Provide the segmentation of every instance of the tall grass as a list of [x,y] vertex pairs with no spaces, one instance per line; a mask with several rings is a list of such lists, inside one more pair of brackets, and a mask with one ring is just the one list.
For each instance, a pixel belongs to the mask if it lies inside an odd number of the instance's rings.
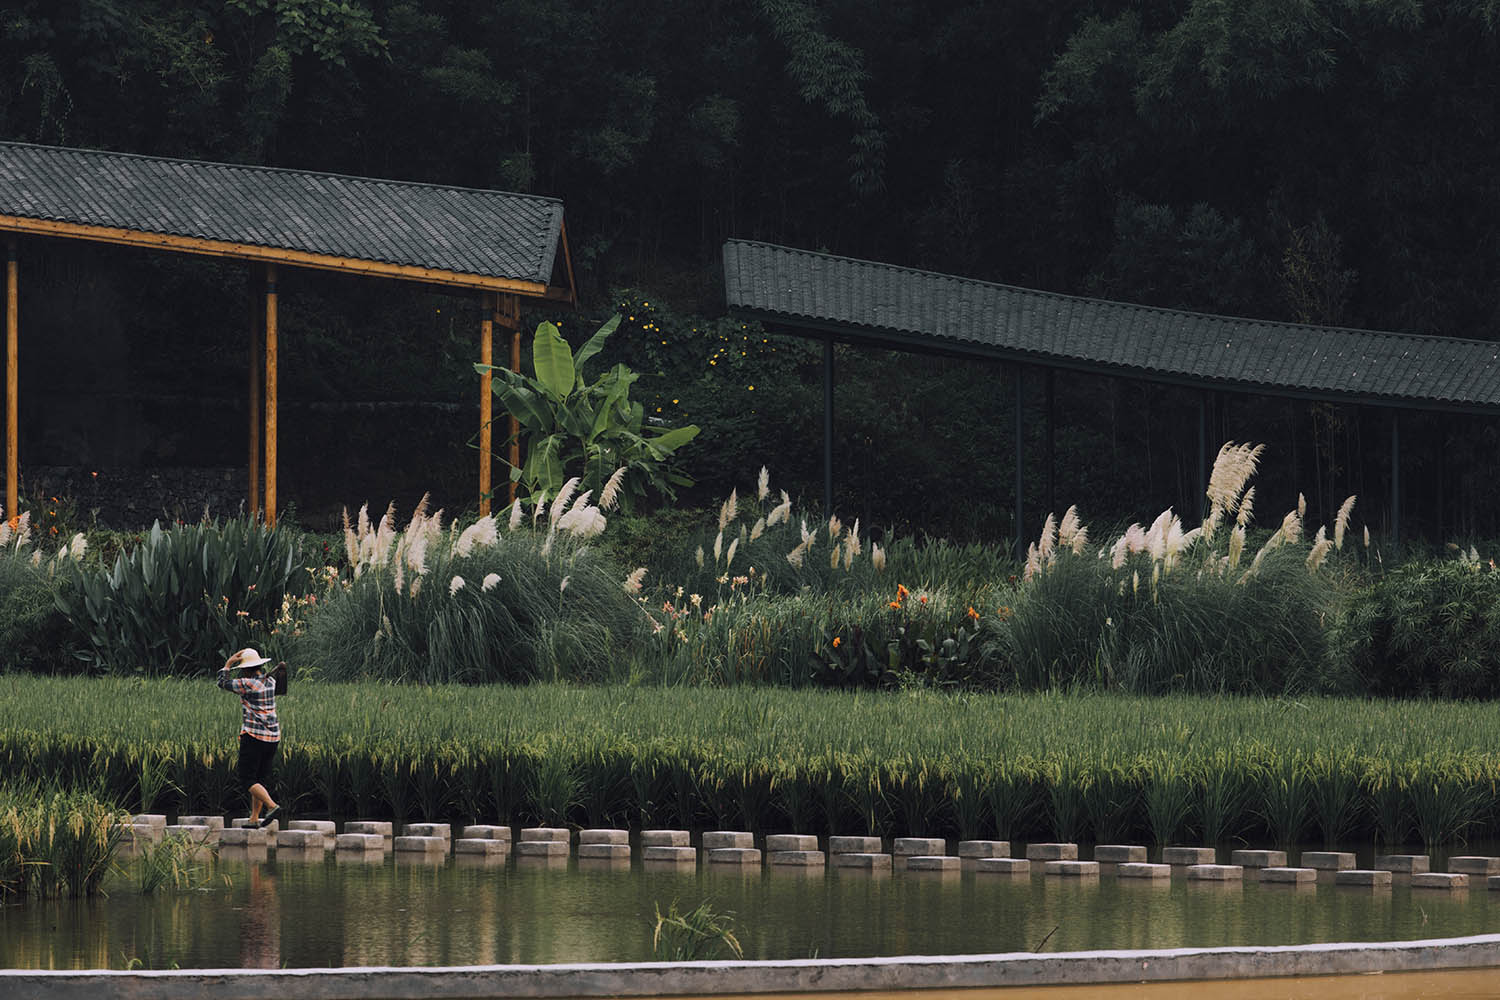
[[8,772],[9,783],[0,786],[0,901],[13,897],[41,899],[98,895],[113,864],[113,855],[122,837],[125,814],[89,790],[45,787],[37,783],[18,784]]

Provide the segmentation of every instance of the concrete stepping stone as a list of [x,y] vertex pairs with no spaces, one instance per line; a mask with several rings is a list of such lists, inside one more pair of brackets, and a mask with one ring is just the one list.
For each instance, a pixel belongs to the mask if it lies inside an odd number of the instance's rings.
[[231,820],[231,828],[250,828],[263,829],[273,838],[281,830],[281,820],[275,820],[263,827],[259,820],[253,821],[246,817],[242,817]]
[[383,835],[372,833],[350,833],[346,832],[335,836],[334,844],[335,850],[346,851],[354,850],[361,851],[377,851],[384,852],[386,845],[386,839]]
[[1235,881],[1242,880],[1244,872],[1243,866],[1235,864],[1224,865],[1216,864],[1195,864],[1186,867],[1186,876],[1189,880],[1204,881]]
[[1373,867],[1378,870],[1409,874],[1424,873],[1430,871],[1430,857],[1426,855],[1385,855],[1375,857]]
[[1009,857],[1011,853],[1009,841],[991,840],[965,840],[958,843],[958,857],[963,858],[1002,858]]
[[1211,864],[1216,863],[1216,852],[1214,848],[1202,847],[1169,846],[1162,849],[1162,863],[1185,866]]
[[225,826],[225,820],[223,816],[209,815],[187,815],[178,817],[177,825],[188,826],[205,826],[215,830],[223,830]]
[[689,846],[683,845],[642,845],[641,852],[643,861],[652,862],[675,863],[681,864],[696,863],[697,859],[697,850]]
[[1259,869],[1258,879],[1262,883],[1289,883],[1293,884],[1312,883],[1317,881],[1318,870],[1310,867],[1296,867],[1272,866]]
[[690,846],[690,832],[685,830],[654,829],[650,830],[642,830],[640,834],[640,843],[643,849],[651,847],[686,848]]
[[1355,854],[1350,852],[1303,852],[1301,856],[1301,866],[1321,871],[1334,871],[1355,869],[1356,860]]
[[817,837],[813,835],[789,834],[776,834],[767,836],[765,842],[765,848],[767,852],[806,852],[819,850]]
[[515,845],[515,853],[520,857],[567,857],[571,847],[567,840],[524,840]]
[[331,839],[337,835],[337,827],[335,822],[330,820],[291,820],[286,825],[287,830],[315,830],[324,834],[325,838]]
[[708,863],[725,864],[759,864],[762,859],[761,851],[752,847],[718,847],[705,849],[705,856]]
[[240,827],[225,829],[220,834],[220,844],[224,847],[264,847],[268,845],[269,837],[267,831],[257,828]]
[[283,848],[291,848],[324,849],[327,842],[324,834],[317,830],[293,830],[287,829],[279,831],[276,835],[275,844],[279,852]]
[[347,834],[379,835],[385,838],[393,838],[394,830],[394,823],[386,821],[356,820],[346,822],[344,831]]
[[892,856],[886,853],[876,852],[841,852],[831,856],[834,867],[870,870],[890,870],[892,866]]
[[880,854],[883,850],[883,845],[880,837],[866,836],[829,836],[828,848],[829,854]]
[[164,826],[159,827],[152,824],[129,824],[124,827],[128,841],[133,844],[151,844],[160,843],[164,837]]
[[707,851],[722,849],[753,849],[754,845],[753,836],[750,832],[736,831],[709,831],[702,834],[702,848]]
[[1119,878],[1146,879],[1170,879],[1172,874],[1172,866],[1167,864],[1154,864],[1141,861],[1117,862],[1116,873]]
[[631,852],[630,846],[626,843],[609,843],[596,842],[592,843],[580,843],[578,850],[578,858],[586,860],[629,860]]
[[608,845],[615,846],[624,845],[628,847],[629,841],[629,835],[627,830],[598,828],[581,830],[579,834],[579,845]]
[[818,850],[776,850],[767,852],[767,862],[771,865],[793,867],[820,867],[825,865],[826,860],[823,852]]
[[934,855],[916,855],[907,857],[907,869],[911,871],[958,871],[961,867],[961,859],[956,856]]
[[508,842],[512,840],[512,831],[510,827],[505,825],[476,824],[464,826],[461,831],[461,839],[485,839],[500,840]]
[[220,832],[208,826],[195,824],[190,825],[178,824],[164,826],[163,837],[174,837],[201,844],[217,843]]
[[267,844],[263,844],[259,846],[220,846],[219,857],[222,861],[243,863],[260,862],[266,862],[270,857]]
[[903,837],[894,839],[891,853],[896,857],[927,856],[940,856],[946,853],[946,842],[941,838],[929,838]]
[[503,856],[509,853],[510,841],[487,838],[460,838],[453,842],[454,854],[497,856]]
[[1067,877],[1097,877],[1100,872],[1100,864],[1096,861],[1082,861],[1074,859],[1047,860],[1043,864],[1043,874]]
[[448,846],[448,841],[442,837],[432,836],[404,835],[393,838],[393,849],[399,853],[446,853]]
[[1146,863],[1148,859],[1148,851],[1145,846],[1137,845],[1096,845],[1093,854],[1093,860],[1103,863],[1130,864]]
[[521,842],[537,843],[542,842],[562,843],[566,844],[571,842],[571,832],[568,828],[545,827],[535,827],[521,829]]
[[976,859],[975,866],[976,872],[1015,875],[1029,875],[1031,868],[1031,861],[1023,858],[997,857]]
[[1033,843],[1027,845],[1026,854],[1027,859],[1034,861],[1066,861],[1077,860],[1078,855],[1077,843]]
[[1234,850],[1231,855],[1231,863],[1247,868],[1287,867],[1287,853],[1282,850],[1264,850],[1248,849],[1246,850]]
[[403,832],[405,836],[422,837],[437,837],[451,841],[452,837],[450,824],[444,823],[409,823],[404,827]]
[[1440,873],[1422,872],[1412,874],[1410,880],[1411,888],[1416,889],[1429,889],[1450,890],[1467,889],[1469,885],[1469,876],[1464,873]]
[[[323,846],[305,847],[283,847],[278,845],[277,854],[277,864],[284,862],[315,863],[324,862],[329,854],[334,852],[326,851]],[[298,833],[305,833],[322,837],[317,831],[294,831]],[[281,831],[277,837],[284,836],[290,831]]]
[[1388,887],[1392,885],[1393,875],[1389,869],[1342,869],[1335,872],[1335,884],[1345,886],[1368,887]]
[[149,825],[154,827],[159,830],[164,829],[167,824],[167,817],[163,814],[157,814],[143,813],[133,815],[131,821],[132,825]]
[[1480,876],[1486,876],[1500,874],[1500,857],[1480,856],[1459,856],[1450,858],[1447,866],[1449,872]]

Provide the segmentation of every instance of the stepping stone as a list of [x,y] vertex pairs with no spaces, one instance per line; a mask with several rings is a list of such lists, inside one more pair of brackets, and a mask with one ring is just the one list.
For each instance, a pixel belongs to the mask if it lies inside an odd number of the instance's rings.
[[1136,861],[1129,862],[1119,862],[1116,873],[1119,878],[1156,879],[1170,879],[1172,874],[1172,866],[1167,864],[1154,864]]
[[223,816],[198,815],[179,816],[177,825],[188,826],[205,826],[215,830],[223,830],[225,826],[225,821]]
[[1301,866],[1321,871],[1334,871],[1354,869],[1356,862],[1355,854],[1348,852],[1303,852],[1301,856]]
[[1093,854],[1093,860],[1103,863],[1132,864],[1138,864],[1148,862],[1148,851],[1145,846],[1133,845],[1096,845]]
[[[706,859],[709,863],[728,864],[759,864],[761,860],[761,850],[749,847],[720,847],[716,848],[706,848],[705,853]],[[744,834],[747,838],[750,834]]]
[[907,857],[907,869],[911,871],[958,871],[961,867],[961,859],[956,856],[928,855],[916,855]]
[[1098,861],[1081,861],[1075,860],[1051,860],[1043,862],[1043,875],[1050,875],[1072,877],[1097,877],[1101,871]]
[[843,852],[832,855],[833,867],[849,868],[869,870],[890,870],[892,866],[892,855],[878,852]]
[[1273,866],[1261,868],[1258,876],[1260,883],[1291,883],[1296,884],[1317,882],[1318,870],[1310,867],[1293,867]]
[[124,826],[129,841],[136,844],[145,843],[155,844],[161,842],[164,836],[164,826],[160,827],[150,824],[131,824]]
[[166,826],[163,830],[163,837],[174,837],[194,843],[216,843],[221,832],[205,825],[186,825],[178,824]]
[[926,838],[904,837],[893,840],[892,856],[904,857],[917,856],[942,856],[946,849],[946,842],[941,838]]
[[829,854],[881,854],[883,849],[881,838],[868,836],[829,836],[828,848]]
[[[278,847],[277,854],[277,864],[285,862],[318,863],[325,861],[329,853],[322,846],[310,847]],[[322,835],[316,831],[294,831],[298,833],[306,833],[321,837]],[[283,831],[277,836],[285,836],[289,831]]]
[[223,830],[220,834],[220,845],[227,847],[266,847],[268,843],[268,836],[267,831],[256,828],[231,828]]
[[1375,857],[1373,867],[1378,870],[1411,874],[1424,873],[1430,870],[1430,858],[1426,855],[1386,855]]
[[540,827],[522,828],[521,833],[521,842],[540,843],[571,843],[571,831],[566,828]]
[[812,835],[786,834],[767,835],[764,848],[769,852],[815,852],[819,850],[817,837]]
[[508,842],[512,840],[512,831],[510,827],[505,825],[495,825],[481,824],[479,825],[467,825],[462,828],[461,835],[462,839],[485,839],[500,840]]
[[337,832],[336,822],[329,820],[292,820],[287,823],[287,830],[315,830],[324,834],[325,838],[333,838]]
[[1009,841],[989,840],[968,840],[958,842],[958,857],[963,858],[1005,858],[1010,856],[1010,845]]
[[580,843],[578,850],[578,858],[585,859],[629,860],[631,851],[628,843],[599,843]]
[[460,838],[453,843],[455,854],[495,856],[503,856],[507,854],[510,846],[509,841],[486,838]]
[[1233,850],[1231,857],[1232,864],[1250,868],[1287,867],[1287,852],[1280,850]]
[[652,829],[654,830],[642,830],[640,834],[640,843],[643,848],[654,847],[679,848],[687,848],[690,844],[690,835],[688,831],[681,830]]
[[336,850],[345,851],[355,850],[360,851],[377,851],[384,852],[386,840],[383,835],[372,833],[346,833],[336,835],[334,845]]
[[1478,856],[1458,856],[1449,858],[1448,867],[1449,872],[1483,876],[1500,874],[1500,857]]
[[1162,863],[1188,866],[1193,865],[1214,864],[1216,860],[1216,852],[1214,848],[1204,847],[1193,847],[1173,846],[1163,848],[1162,855]]
[[1077,845],[1073,843],[1033,843],[1027,845],[1026,854],[1027,859],[1034,861],[1066,861],[1077,860],[1078,854]]
[[[374,865],[383,865],[388,855],[383,848],[379,850],[335,850],[334,855],[335,862],[344,863],[353,862]],[[411,857],[411,854],[404,857]],[[358,834],[354,836],[364,836]]]
[[1490,890],[1500,890],[1500,875],[1487,876],[1487,885]]
[[702,846],[704,850],[709,851],[721,849],[754,849],[753,836],[750,832],[730,831],[709,831],[702,834]]
[[268,860],[269,856],[267,845],[263,844],[259,846],[221,846],[219,850],[219,858],[224,861],[233,862],[263,862]]
[[1189,880],[1206,881],[1237,881],[1243,879],[1243,866],[1235,864],[1226,865],[1212,864],[1195,864],[1187,867],[1186,876]]
[[255,821],[251,821],[248,817],[234,818],[231,823],[231,828],[250,828],[263,829],[273,837],[281,830],[281,820],[274,820],[268,825],[262,827],[259,820]]
[[1467,889],[1469,885],[1469,875],[1462,873],[1439,873],[1424,872],[1411,874],[1410,885],[1415,889],[1431,889],[1450,890]]
[[1344,869],[1335,871],[1335,884],[1345,886],[1370,887],[1388,887],[1392,885],[1393,876],[1390,870],[1383,869],[1375,870]]
[[406,825],[404,829],[404,835],[414,837],[439,837],[445,840],[451,840],[451,825],[446,823],[412,823]]
[[570,846],[568,841],[548,840],[524,840],[515,846],[516,854],[521,857],[565,857],[569,854]]
[[[682,845],[651,845],[641,847],[642,861],[659,862],[669,862],[683,864],[697,862],[697,851],[693,847]],[[680,831],[670,831],[675,833]]]
[[149,825],[159,830],[164,829],[167,824],[167,817],[163,814],[153,814],[144,813],[131,816],[131,821],[132,825]]
[[[586,829],[579,832],[579,846],[593,845],[628,846],[628,831],[620,829]],[[586,855],[596,857],[605,855]]]
[[769,864],[774,865],[796,867],[822,867],[825,863],[825,857],[822,851],[814,850],[779,850],[767,852],[767,860]]
[[323,833],[317,830],[288,830],[280,830],[276,835],[275,845],[278,849],[287,848],[324,849],[327,842]]
[[347,834],[379,835],[385,838],[392,838],[394,831],[394,823],[385,821],[358,820],[346,822],[344,831]]
[[981,858],[976,861],[975,868],[977,872],[1016,875],[1026,875],[1030,873],[1031,863],[1028,859],[1022,859],[1005,857],[998,858]]
[[399,853],[446,853],[448,846],[448,841],[441,837],[429,836],[405,835],[395,837],[393,843],[394,850]]

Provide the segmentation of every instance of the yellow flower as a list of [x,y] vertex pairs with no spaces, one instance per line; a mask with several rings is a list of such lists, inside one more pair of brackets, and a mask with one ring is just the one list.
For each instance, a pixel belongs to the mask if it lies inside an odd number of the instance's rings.
[[747,386],[747,390],[752,392],[755,388],[753,384],[752,384]]

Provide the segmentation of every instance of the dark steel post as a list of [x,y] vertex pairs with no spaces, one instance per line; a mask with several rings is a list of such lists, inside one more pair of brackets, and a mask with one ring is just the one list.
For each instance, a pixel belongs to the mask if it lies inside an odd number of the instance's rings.
[[833,514],[833,460],[834,386],[834,343],[831,335],[824,338],[823,366],[824,412],[824,486],[825,516]]

